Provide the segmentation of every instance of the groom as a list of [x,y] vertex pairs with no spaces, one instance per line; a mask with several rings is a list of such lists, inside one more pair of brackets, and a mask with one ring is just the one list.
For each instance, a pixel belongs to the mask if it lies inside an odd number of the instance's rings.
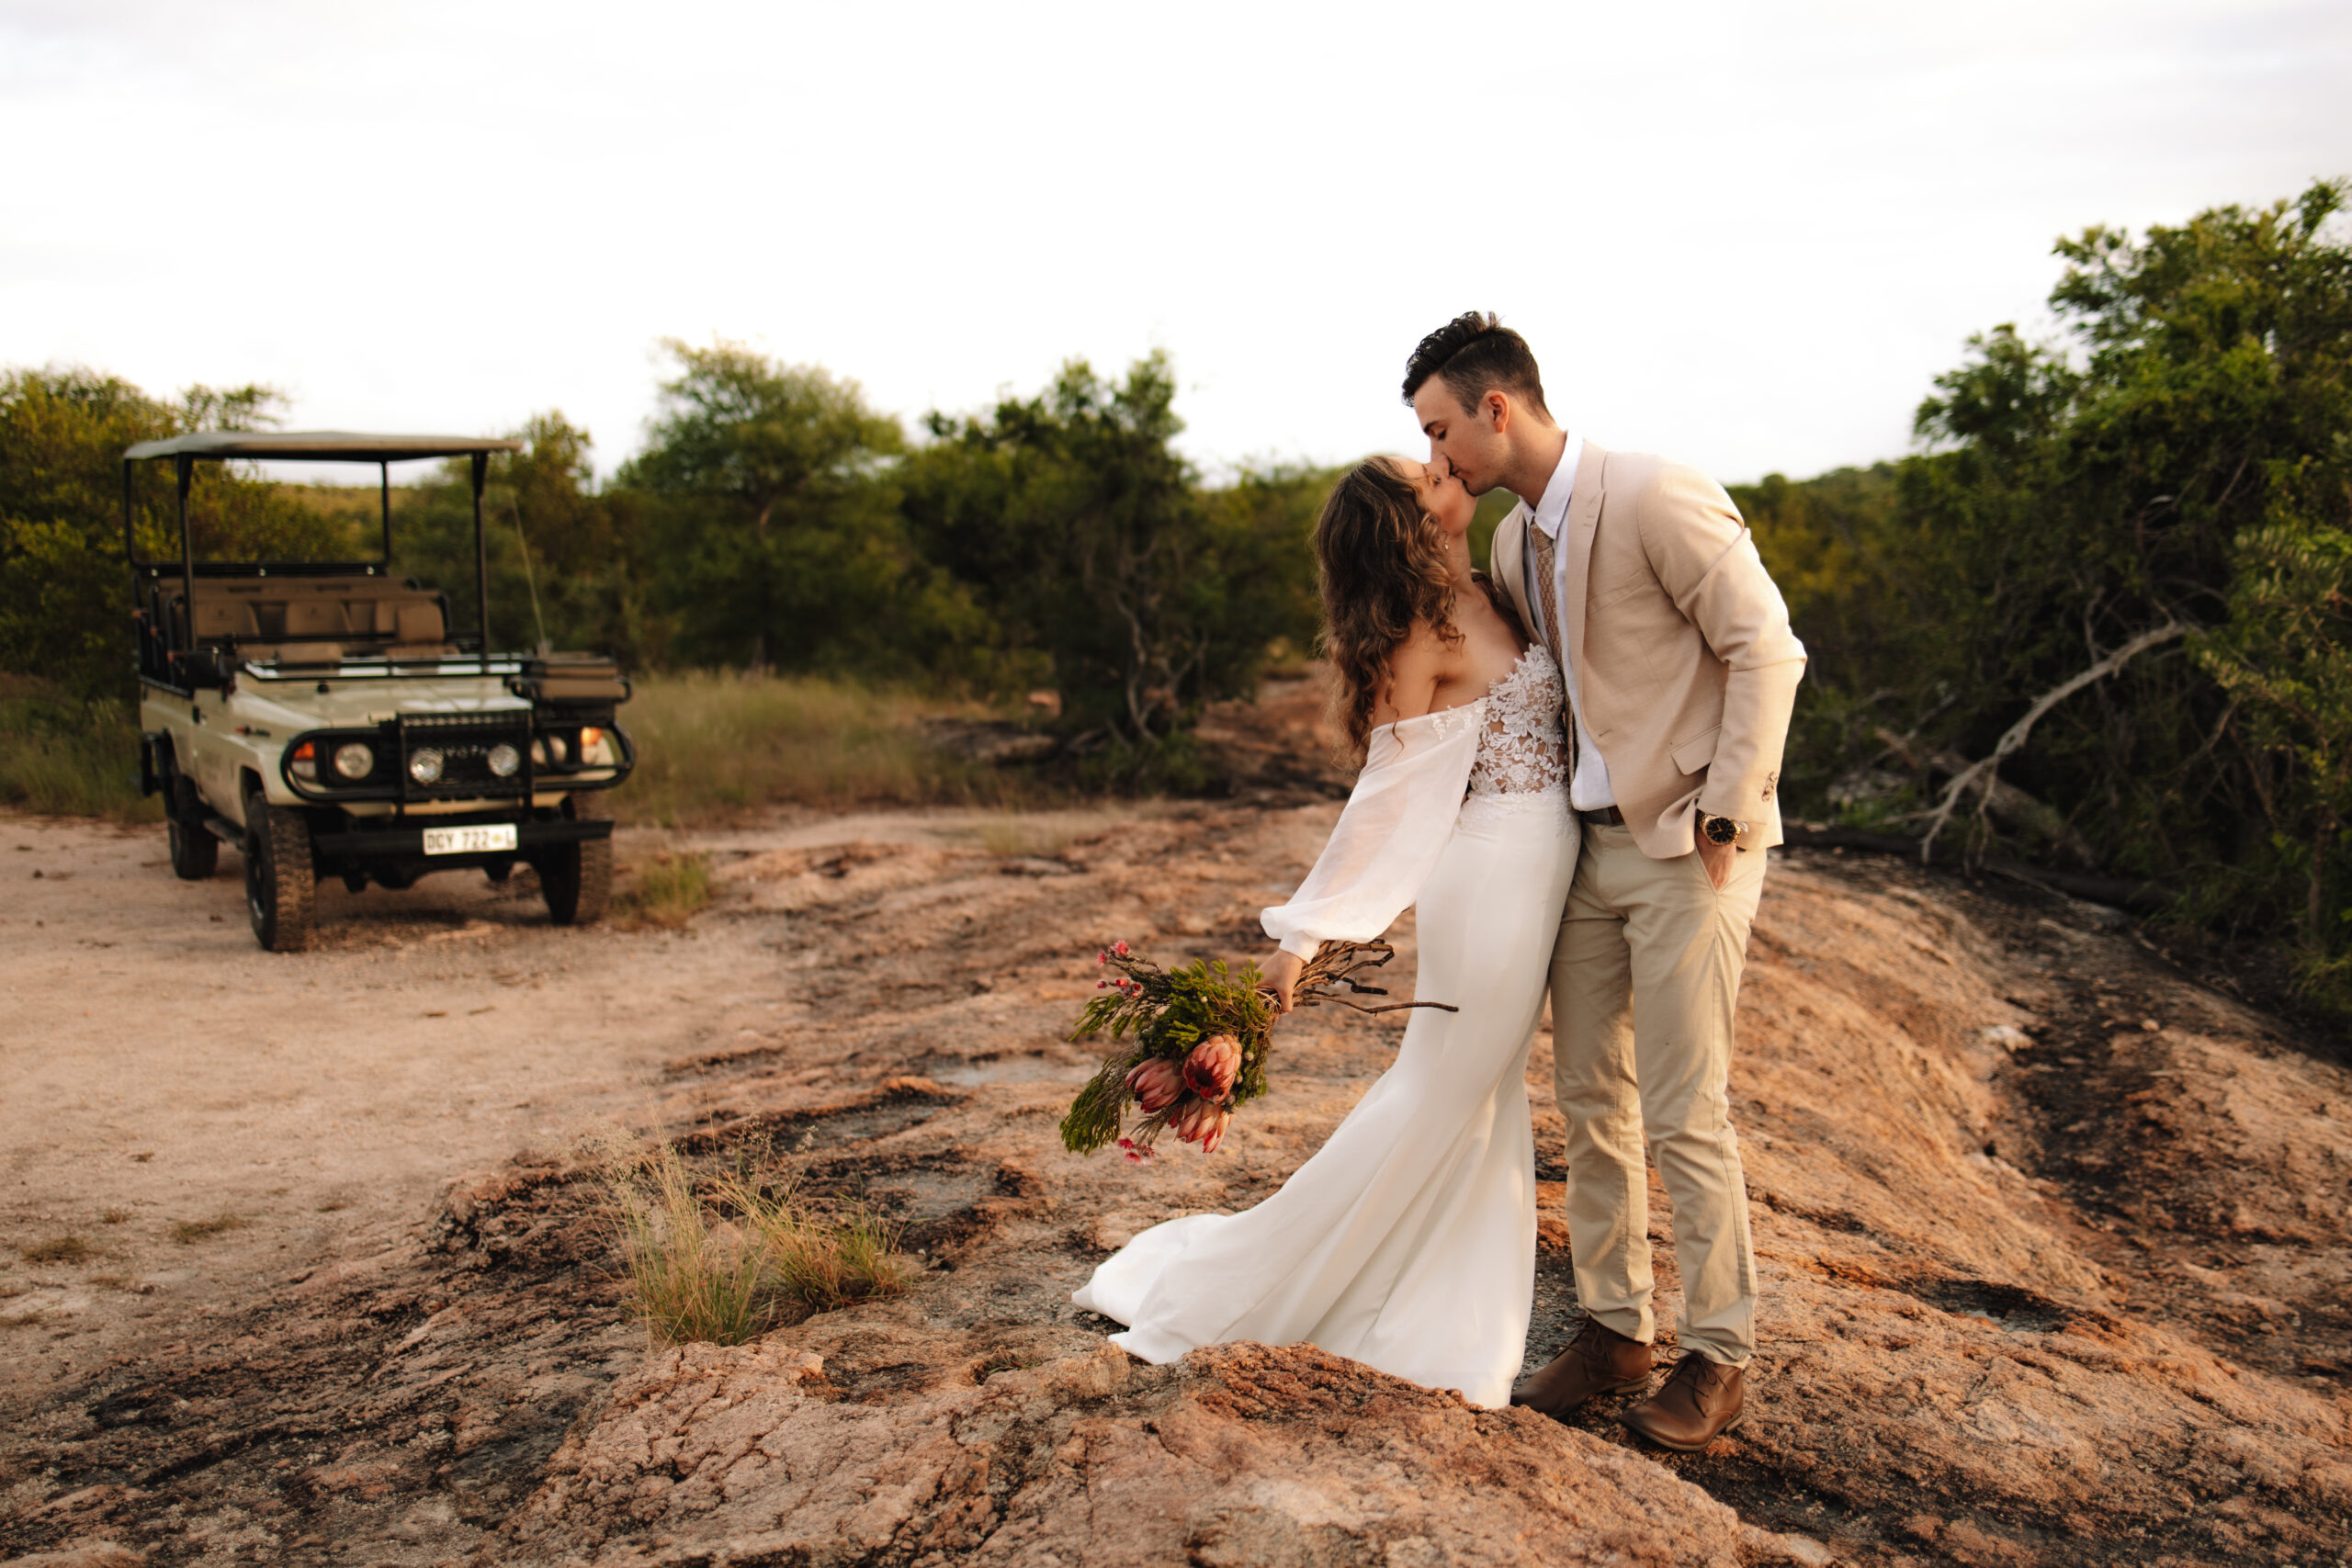
[[1431,447],[1475,494],[1504,487],[1520,499],[1492,539],[1492,575],[1564,671],[1572,735],[1570,803],[1582,819],[1583,845],[1555,950],[1551,976],[1557,1102],[1567,1122],[1568,1216],[1577,1292],[1589,1320],[1568,1348],[1514,1393],[1513,1402],[1560,1416],[1597,1394],[1647,1387],[1656,1336],[1643,1145],[1645,1133],[1669,1200],[1684,1302],[1680,1359],[1661,1388],[1620,1417],[1654,1443],[1695,1452],[1741,1419],[1744,1366],[1754,1352],[1756,1286],[1742,1168],[1726,1096],[1735,1003],[1769,848],[1782,839],[1775,795],[1787,728],[1805,655],[1739,514],[1722,488],[1698,472],[1655,457],[1607,451],[1555,422],[1529,345],[1489,313],[1463,314],[1424,339],[1410,357],[1403,388]]

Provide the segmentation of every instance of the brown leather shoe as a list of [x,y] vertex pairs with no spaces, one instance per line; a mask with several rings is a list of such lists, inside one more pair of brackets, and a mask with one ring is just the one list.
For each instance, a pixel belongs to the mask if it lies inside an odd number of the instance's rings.
[[1564,1416],[1596,1395],[1645,1387],[1654,1365],[1653,1346],[1618,1334],[1596,1319],[1589,1319],[1568,1346],[1511,1394],[1510,1402],[1552,1416]]
[[1744,1418],[1744,1375],[1741,1368],[1713,1361],[1694,1351],[1685,1352],[1657,1394],[1621,1413],[1620,1420],[1645,1438],[1670,1450],[1688,1453],[1699,1452],[1718,1436],[1737,1427]]

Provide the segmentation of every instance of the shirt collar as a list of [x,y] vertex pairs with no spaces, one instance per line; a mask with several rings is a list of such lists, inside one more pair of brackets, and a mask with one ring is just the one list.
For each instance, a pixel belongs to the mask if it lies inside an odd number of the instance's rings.
[[1551,538],[1557,540],[1572,499],[1576,474],[1579,465],[1584,443],[1581,437],[1568,431],[1561,458],[1540,499],[1532,509],[1532,522]]

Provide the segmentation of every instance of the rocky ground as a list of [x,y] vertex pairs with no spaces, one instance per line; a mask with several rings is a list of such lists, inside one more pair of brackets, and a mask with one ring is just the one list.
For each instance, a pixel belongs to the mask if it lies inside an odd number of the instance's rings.
[[[2113,912],[1872,857],[1800,851],[1779,857],[1752,941],[1735,1084],[1767,1301],[1749,1422],[1701,1457],[1643,1450],[1603,1406],[1567,1425],[1468,1405],[1304,1348],[1227,1347],[1156,1370],[1110,1350],[1067,1295],[1109,1249],[1163,1216],[1252,1203],[1281,1183],[1385,1065],[1400,1025],[1323,1010],[1284,1026],[1275,1088],[1211,1158],[1179,1150],[1149,1171],[1062,1153],[1053,1124],[1091,1058],[1060,1036],[1093,982],[1093,948],[1121,936],[1168,960],[1254,950],[1254,909],[1289,889],[1336,814],[1325,780],[1298,775],[1257,799],[1118,814],[811,819],[707,839],[722,895],[684,936],[548,931],[527,903],[445,878],[386,905],[337,904],[322,952],[277,960],[219,941],[182,954],[122,909],[149,896],[237,915],[233,856],[214,884],[178,889],[143,842],[59,824],[0,823],[0,856],[67,873],[7,911],[6,1032],[6,1417],[0,1427],[0,1551],[62,1563],[2342,1563],[2352,1549],[2352,1078],[2333,1050],[2185,977]],[[924,1269],[908,1294],[817,1315],[742,1348],[655,1348],[624,1316],[589,1124],[668,1134],[701,1158],[755,1160],[894,1217]],[[1545,1038],[1531,1066],[1545,1216],[1533,1362],[1574,1324]],[[425,1015],[488,1005],[536,1021],[459,1050],[435,1043]],[[370,1066],[339,1088],[300,1071],[332,1042]],[[180,1215],[244,1217],[220,1234],[174,1240]],[[90,1238],[87,1257],[28,1258],[62,1234]]]

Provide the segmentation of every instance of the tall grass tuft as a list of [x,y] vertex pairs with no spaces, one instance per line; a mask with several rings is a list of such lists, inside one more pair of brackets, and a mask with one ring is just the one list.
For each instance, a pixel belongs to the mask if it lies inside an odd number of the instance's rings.
[[665,1145],[652,1154],[612,1166],[608,1178],[628,1280],[629,1306],[657,1342],[741,1344],[779,1324],[866,1299],[901,1293],[912,1279],[913,1266],[895,1251],[891,1228],[862,1211],[840,1217],[819,1215],[787,1190],[775,1190],[743,1168],[703,1184],[673,1146]]
[[669,1344],[706,1341],[727,1345],[743,1344],[768,1325],[762,1292],[768,1270],[763,1250],[735,1226],[711,1224],[693,1175],[674,1149],[665,1145],[647,1162],[615,1174],[612,1184],[621,1243],[628,1268],[629,1305],[655,1340]]
[[647,928],[682,929],[695,914],[709,905],[713,897],[708,858],[700,852],[661,852],[635,868],[632,879],[616,897],[612,919],[618,930],[636,930]]
[[620,717],[639,747],[639,762],[629,782],[612,796],[615,811],[626,820],[676,825],[722,821],[781,804],[833,809],[860,805],[989,805],[1013,807],[1038,796],[1042,787],[1023,776],[953,755],[925,740],[922,719],[961,709],[901,693],[812,677],[695,672],[640,678]]
[[159,820],[161,803],[141,795],[137,785],[138,732],[135,716],[128,704],[115,700],[78,701],[44,682],[0,674],[0,803],[38,814],[91,816],[124,820]]

